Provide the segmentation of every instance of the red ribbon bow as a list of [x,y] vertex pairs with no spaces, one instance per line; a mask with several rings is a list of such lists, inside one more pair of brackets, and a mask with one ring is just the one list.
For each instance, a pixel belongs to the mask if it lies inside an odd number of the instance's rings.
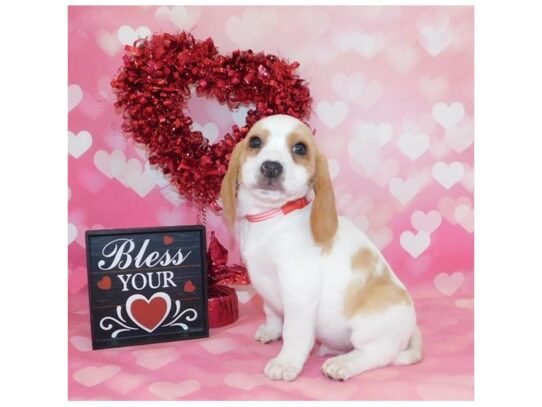
[[215,237],[212,231],[208,251],[208,274],[209,296],[208,305],[209,325],[212,329],[228,325],[236,321],[239,316],[238,301],[235,289],[225,286],[227,284],[249,284],[250,280],[246,268],[241,265],[227,265],[228,252]]
[[216,284],[224,285],[233,284],[238,284],[243,285],[250,284],[250,281],[247,270],[244,266],[236,264],[227,266],[228,252],[216,238],[214,232],[211,232],[211,236],[208,251],[208,283],[210,287]]

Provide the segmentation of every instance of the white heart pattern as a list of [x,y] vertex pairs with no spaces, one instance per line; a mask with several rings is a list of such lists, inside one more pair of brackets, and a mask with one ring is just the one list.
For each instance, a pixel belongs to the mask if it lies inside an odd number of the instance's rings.
[[178,207],[185,202],[185,199],[180,196],[178,192],[174,186],[171,185],[166,187],[160,188],[160,194],[172,204],[176,207]]
[[342,101],[338,101],[333,104],[326,100],[319,102],[316,108],[316,112],[321,121],[328,127],[332,130],[342,123],[347,116],[349,111],[349,107],[346,103]]
[[420,256],[429,246],[431,241],[429,233],[423,232],[419,232],[415,234],[410,231],[406,231],[401,234],[400,239],[400,244],[412,257],[416,258]]
[[156,396],[166,400],[173,400],[177,399],[201,389],[201,384],[196,380],[191,379],[180,383],[162,382],[157,382],[151,383],[148,387],[149,391]]
[[456,199],[454,199],[448,196],[443,196],[439,201],[438,208],[441,214],[451,223],[455,225],[457,223],[455,217],[455,211],[458,206],[465,204],[470,207],[472,204],[471,200],[467,197],[463,196]]
[[218,355],[229,352],[237,348],[237,343],[233,339],[227,338],[210,338],[212,339],[207,339],[200,342],[200,345],[210,353],[214,355]]
[[430,145],[430,139],[428,135],[422,132],[407,132],[402,134],[399,138],[397,145],[400,151],[404,153],[411,161],[415,161],[425,153],[428,149]]
[[227,375],[224,379],[224,383],[228,386],[239,389],[247,391],[251,390],[257,386],[270,383],[264,375],[260,375],[248,374],[244,372],[235,372]]
[[315,40],[321,36],[327,29],[330,23],[330,18],[328,13],[323,10],[306,8],[300,13],[299,17],[299,21],[304,32],[310,39]]
[[472,192],[474,189],[474,172],[473,168],[469,166],[464,164],[464,175],[460,181],[461,185],[462,185],[468,190]]
[[70,338],[70,342],[78,351],[83,352],[88,352],[92,350],[92,343],[90,338],[86,336],[74,336]]
[[144,170],[140,161],[134,158],[127,161],[124,153],[120,150],[115,150],[110,154],[102,150],[98,150],[94,156],[94,163],[97,168],[110,179],[115,178],[125,186],[136,192],[140,197],[144,197],[153,190],[156,185],[164,186],[167,185],[167,178],[163,176],[160,172],[146,163]]
[[414,176],[412,176],[405,180],[399,177],[396,177],[390,180],[388,187],[389,191],[394,198],[402,204],[404,205],[411,201],[415,197],[419,191],[421,187],[419,179]]
[[455,102],[450,105],[441,102],[434,104],[432,111],[432,115],[436,122],[440,124],[444,128],[447,130],[451,130],[464,118],[465,112],[464,106],[459,102]]
[[236,124],[241,127],[245,125],[247,113],[249,110],[253,108],[253,105],[246,106],[242,105],[231,113],[233,119],[235,123]]
[[454,272],[453,274],[441,273],[436,276],[434,280],[434,284],[437,289],[443,294],[447,296],[451,296],[463,285],[464,281],[464,274],[461,272]]
[[412,214],[411,219],[411,223],[414,228],[419,232],[425,232],[429,234],[433,233],[441,224],[442,218],[439,212],[435,210],[432,210],[426,213],[420,210],[419,209]]
[[256,9],[248,9],[243,13],[242,17],[230,17],[226,23],[226,32],[229,38],[240,48],[248,48],[257,41],[272,31],[279,19],[277,12],[271,9],[258,10]]
[[381,169],[383,165],[379,156],[380,149],[392,139],[392,127],[387,123],[356,123],[354,127],[355,135],[348,144],[348,151],[351,161],[352,166],[366,176],[377,177],[377,170]]
[[379,123],[363,122],[361,123],[356,123],[354,127],[355,127],[355,132],[358,137],[362,139],[377,139],[380,147],[382,147],[388,143],[392,139],[393,135],[393,131],[392,126],[388,123]]
[[165,174],[155,166],[152,165],[146,160],[143,172],[147,178],[152,180],[161,188],[167,187],[170,183],[169,176]]
[[157,21],[161,21],[167,19],[177,26],[177,28],[189,31],[195,24],[199,18],[201,14],[201,9],[196,7],[192,7],[186,8],[182,6],[175,6],[170,8],[163,6],[157,9],[155,13],[155,17]]
[[332,87],[335,92],[342,98],[347,101],[351,101],[355,99],[362,94],[363,91],[366,84],[366,80],[363,74],[357,72],[350,75],[342,73],[338,73],[333,76],[332,81]]
[[112,57],[118,53],[122,49],[123,45],[120,41],[116,33],[111,33],[104,29],[99,29],[96,35],[96,41],[98,46],[107,54]]
[[214,143],[218,138],[219,134],[219,130],[216,124],[211,122],[208,122],[203,125],[200,124],[196,122],[193,122],[191,126],[192,131],[200,131],[203,135],[205,137],[209,140],[209,143]]
[[120,150],[115,150],[110,154],[102,150],[100,150],[95,153],[94,158],[94,163],[97,168],[105,175],[110,179],[115,177],[123,171],[125,164],[125,157],[124,153]]
[[444,188],[449,189],[458,182],[460,181],[464,174],[464,169],[463,164],[457,161],[452,162],[448,165],[441,160],[433,165],[432,170],[432,175]]
[[381,35],[374,33],[374,34],[359,31],[355,32],[340,32],[335,37],[335,43],[340,50],[345,51],[352,51],[356,52],[367,59],[372,59],[380,52],[384,45],[384,41]]
[[77,228],[74,224],[70,223],[68,225],[68,245],[70,245],[76,239],[78,231],[77,232]]
[[166,347],[168,348],[163,348],[144,350],[132,352],[133,356],[136,358],[136,364],[147,369],[152,370],[157,370],[166,365],[180,358],[180,354],[172,347]]
[[452,32],[446,27],[431,27],[427,26],[419,29],[421,35],[420,42],[422,46],[431,56],[435,57],[442,53],[452,42],[453,38],[454,38]]
[[355,137],[350,140],[347,147],[352,167],[366,176],[373,176],[381,165],[381,160],[379,156],[379,152],[381,147],[378,139],[374,138],[365,138]]
[[[154,189],[156,183],[151,174],[150,171],[152,171],[149,166],[149,172],[145,172],[141,167],[141,163],[137,159],[133,159],[128,162],[127,167],[126,173],[125,173],[128,186],[133,190],[141,197],[145,197],[148,193]],[[129,168],[128,164],[134,160],[134,167]]]
[[454,212],[454,216],[457,223],[463,227],[467,232],[472,233],[474,232],[474,211],[468,204],[463,204],[456,207]]
[[80,86],[76,84],[72,84],[68,86],[68,112],[72,111],[81,101],[83,97],[83,92]]
[[145,38],[151,36],[151,30],[145,26],[141,26],[135,29],[128,25],[124,25],[119,28],[117,32],[117,36],[120,42],[125,45],[131,45],[139,38]]
[[470,309],[470,310],[474,309],[474,298],[460,298],[455,301],[455,306],[459,308],[466,309]]
[[84,154],[91,146],[93,141],[92,136],[87,130],[83,130],[76,135],[69,131],[68,134],[68,150],[69,154],[76,158],[78,158]]
[[461,153],[471,146],[474,140],[474,127],[472,119],[466,118],[460,124],[445,132],[445,139],[448,145],[457,153]]
[[120,372],[121,368],[115,365],[106,365],[99,368],[95,366],[89,366],[78,370],[73,373],[73,377],[75,381],[82,384],[87,387],[93,387],[109,379]]

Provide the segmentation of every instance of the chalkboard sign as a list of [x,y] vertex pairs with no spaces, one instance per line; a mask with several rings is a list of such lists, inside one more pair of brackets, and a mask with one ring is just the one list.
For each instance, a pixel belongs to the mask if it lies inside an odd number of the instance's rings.
[[208,336],[208,320],[205,228],[200,225],[192,226],[114,230],[94,230],[86,232],[87,267],[93,349],[98,349],[206,337]]

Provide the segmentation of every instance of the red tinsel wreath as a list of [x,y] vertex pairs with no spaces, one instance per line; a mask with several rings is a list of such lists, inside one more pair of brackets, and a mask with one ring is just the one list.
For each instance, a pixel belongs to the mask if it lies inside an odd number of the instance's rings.
[[[302,120],[307,119],[310,113],[311,98],[306,82],[293,73],[298,66],[298,62],[290,63],[276,56],[237,50],[230,55],[221,55],[210,37],[204,41],[197,40],[189,33],[181,32],[176,34],[155,34],[149,39],[141,39],[126,48],[122,66],[111,84],[117,99],[115,104],[123,113],[122,130],[137,142],[144,144],[148,150],[150,163],[157,166],[166,174],[170,174],[171,180],[182,196],[200,206],[215,205],[222,179],[226,171],[231,153],[236,144],[244,138],[249,128],[262,117],[280,113],[292,115]],[[211,145],[201,132],[191,130],[192,119],[184,111],[190,96],[190,86],[195,86],[198,96],[212,97],[234,109],[244,104],[253,103],[256,107],[248,111],[245,125],[240,128],[236,125],[218,142]]]

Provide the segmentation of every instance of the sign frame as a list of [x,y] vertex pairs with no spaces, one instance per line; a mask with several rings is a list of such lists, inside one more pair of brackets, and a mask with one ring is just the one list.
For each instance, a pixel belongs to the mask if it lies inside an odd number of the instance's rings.
[[[151,227],[116,229],[87,230],[85,234],[89,304],[91,334],[93,350],[158,343],[191,339],[204,338],[209,336],[207,270],[207,250],[205,225],[187,225],[183,226]],[[108,340],[102,338],[98,340],[97,333],[100,322],[96,318],[96,302],[102,290],[97,287],[96,280],[98,274],[94,272],[98,265],[97,257],[92,254],[93,241],[97,238],[110,237],[128,238],[140,235],[161,235],[164,247],[171,243],[166,243],[166,238],[189,232],[199,232],[199,265],[186,266],[154,267],[164,272],[164,268],[171,268],[170,273],[175,273],[174,268],[178,272],[181,267],[199,267],[199,274],[201,275],[200,288],[197,294],[201,295],[201,301],[199,317],[201,327],[196,331],[185,330],[174,333],[164,333],[152,335],[154,331],[162,327],[165,320],[179,301],[169,299],[169,294],[165,294],[168,304],[167,309],[162,320],[153,328],[143,325],[128,312],[128,300],[124,319],[120,314],[120,304],[116,305],[119,322],[128,323],[127,314],[131,318],[130,323],[135,322],[132,327],[147,331],[136,337],[124,337],[120,334],[116,338]],[[158,292],[149,297],[141,293],[144,304],[140,302],[139,306],[150,306],[154,301],[156,296],[161,297]],[[162,272],[162,276],[158,275],[158,281],[165,281],[166,287],[168,282],[172,283],[172,275],[168,273],[169,279]],[[149,272],[153,267],[144,267],[145,273]],[[133,305],[138,299],[130,303],[130,311],[134,307]],[[196,286],[190,281],[189,290]],[[111,270],[111,275],[119,270]],[[111,286],[111,276],[107,284]],[[183,287],[175,287],[179,290],[183,290]],[[166,303],[163,297],[161,302]],[[186,281],[184,289],[186,292]],[[195,309],[194,314],[198,315]],[[123,275],[127,281],[127,276]],[[120,281],[125,284],[124,280]]]

